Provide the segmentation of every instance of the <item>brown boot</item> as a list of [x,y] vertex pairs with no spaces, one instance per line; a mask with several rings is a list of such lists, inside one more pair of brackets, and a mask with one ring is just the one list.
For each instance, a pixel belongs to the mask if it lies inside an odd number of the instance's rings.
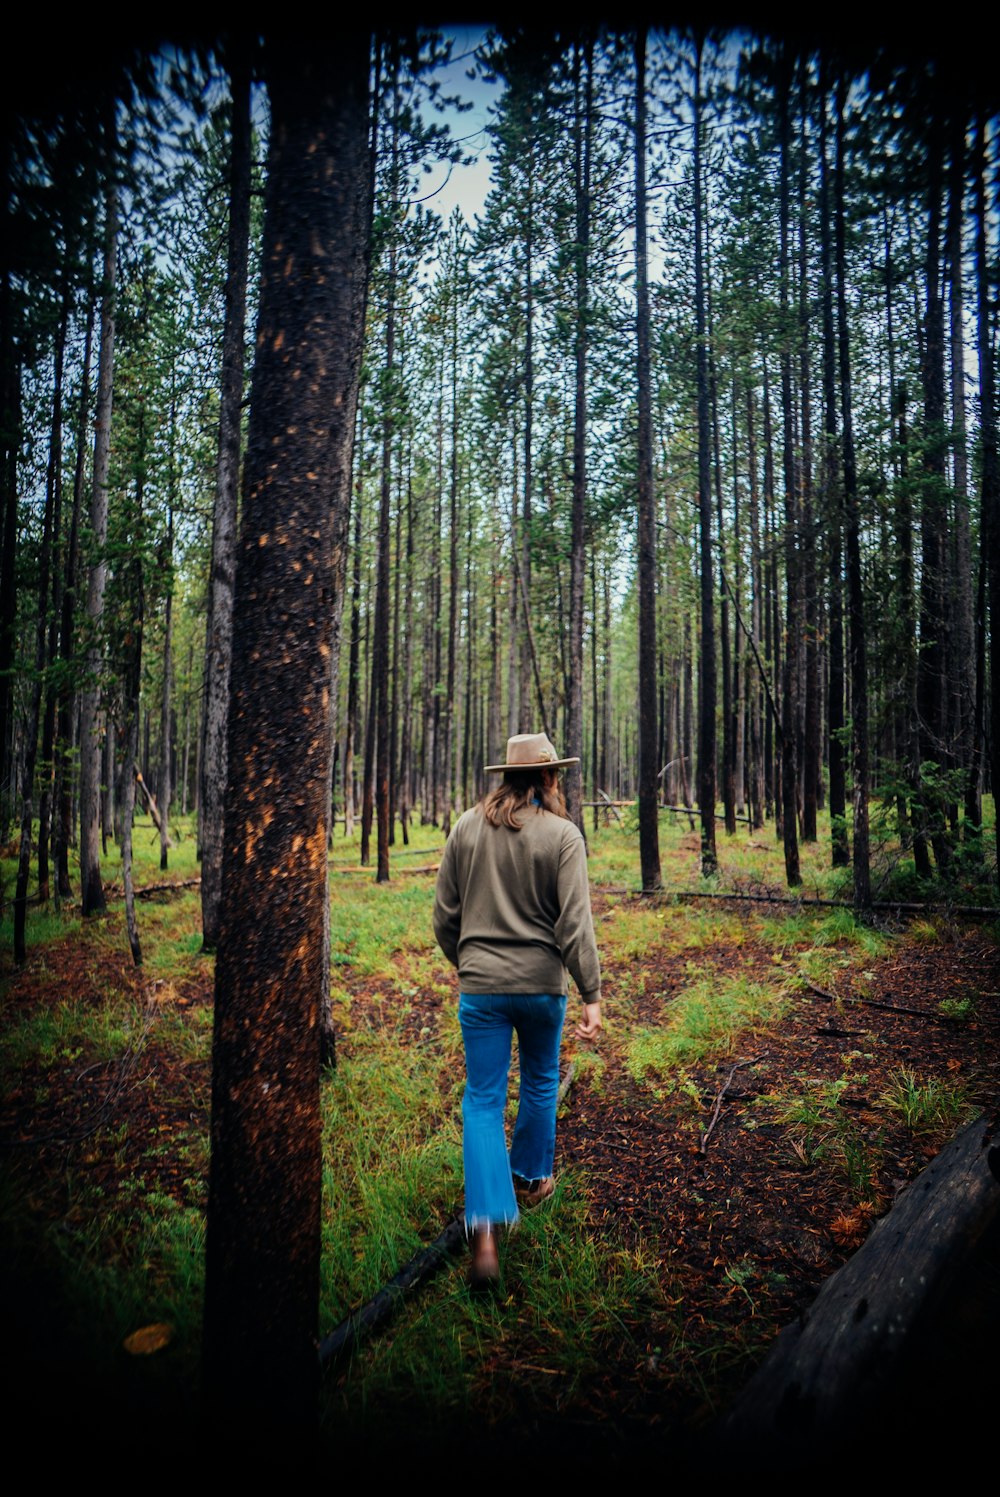
[[472,1260],[469,1275],[469,1286],[472,1291],[479,1293],[489,1292],[495,1288],[499,1281],[499,1265],[496,1234],[491,1228],[476,1228],[473,1233],[471,1242]]
[[531,1181],[523,1181],[515,1178],[515,1193],[518,1205],[521,1210],[529,1210],[536,1206],[553,1195],[555,1188],[554,1175],[537,1180]]

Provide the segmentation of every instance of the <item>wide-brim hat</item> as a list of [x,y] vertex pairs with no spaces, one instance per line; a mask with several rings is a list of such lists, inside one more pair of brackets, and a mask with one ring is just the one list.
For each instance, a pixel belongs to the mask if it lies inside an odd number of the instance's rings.
[[546,734],[518,734],[508,738],[506,763],[485,766],[485,772],[497,772],[516,771],[546,768],[560,768],[579,763],[579,757],[560,758]]

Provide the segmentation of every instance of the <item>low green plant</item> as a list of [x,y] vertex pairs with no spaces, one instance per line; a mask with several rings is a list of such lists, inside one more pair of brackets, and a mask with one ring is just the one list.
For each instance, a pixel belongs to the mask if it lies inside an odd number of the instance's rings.
[[626,1066],[635,1081],[642,1082],[650,1071],[662,1079],[711,1055],[729,1054],[737,1038],[777,1020],[787,1000],[785,982],[757,982],[740,973],[732,976],[704,976],[674,996],[664,1014],[664,1021],[659,1027],[640,1027],[632,1033],[626,1048]]
[[938,1004],[938,1012],[944,1017],[961,1022],[967,1022],[973,1020],[977,1014],[977,1006],[974,999],[970,997],[964,997],[960,999],[943,999]]
[[939,1078],[922,1080],[912,1069],[901,1067],[892,1077],[882,1096],[885,1106],[899,1117],[912,1132],[926,1134],[953,1127],[970,1116],[972,1109],[966,1088],[960,1083],[949,1083]]
[[877,1203],[880,1198],[878,1170],[882,1155],[881,1134],[871,1137],[842,1107],[842,1096],[850,1083],[846,1075],[835,1079],[810,1082],[801,1093],[778,1104],[777,1120],[786,1125],[789,1144],[797,1158],[808,1168],[825,1163],[843,1176],[854,1200],[860,1203]]
[[759,1275],[759,1265],[751,1258],[746,1256],[737,1262],[727,1265],[723,1276],[725,1280],[744,1295],[753,1312],[756,1308],[755,1301],[747,1286],[753,1282]]

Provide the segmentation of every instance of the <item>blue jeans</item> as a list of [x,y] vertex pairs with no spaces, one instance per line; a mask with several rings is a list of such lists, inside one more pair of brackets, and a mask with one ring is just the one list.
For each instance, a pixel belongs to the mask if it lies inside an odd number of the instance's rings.
[[[519,1216],[511,1173],[528,1180],[544,1179],[553,1173],[559,1076],[559,1048],[567,1000],[564,995],[532,994],[464,994],[460,994],[459,1015],[466,1055],[467,1082],[463,1099],[463,1152],[465,1176],[465,1219],[467,1229],[515,1222]],[[509,1157],[507,1151],[504,1124],[513,1031],[519,1036],[520,1088],[518,1111]]]

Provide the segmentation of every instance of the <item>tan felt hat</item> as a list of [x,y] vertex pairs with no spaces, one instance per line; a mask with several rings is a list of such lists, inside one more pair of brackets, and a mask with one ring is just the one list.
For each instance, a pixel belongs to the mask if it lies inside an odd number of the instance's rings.
[[485,772],[500,772],[541,768],[559,768],[579,763],[579,757],[560,758],[546,734],[518,734],[507,739],[507,761],[502,764],[485,766]]

